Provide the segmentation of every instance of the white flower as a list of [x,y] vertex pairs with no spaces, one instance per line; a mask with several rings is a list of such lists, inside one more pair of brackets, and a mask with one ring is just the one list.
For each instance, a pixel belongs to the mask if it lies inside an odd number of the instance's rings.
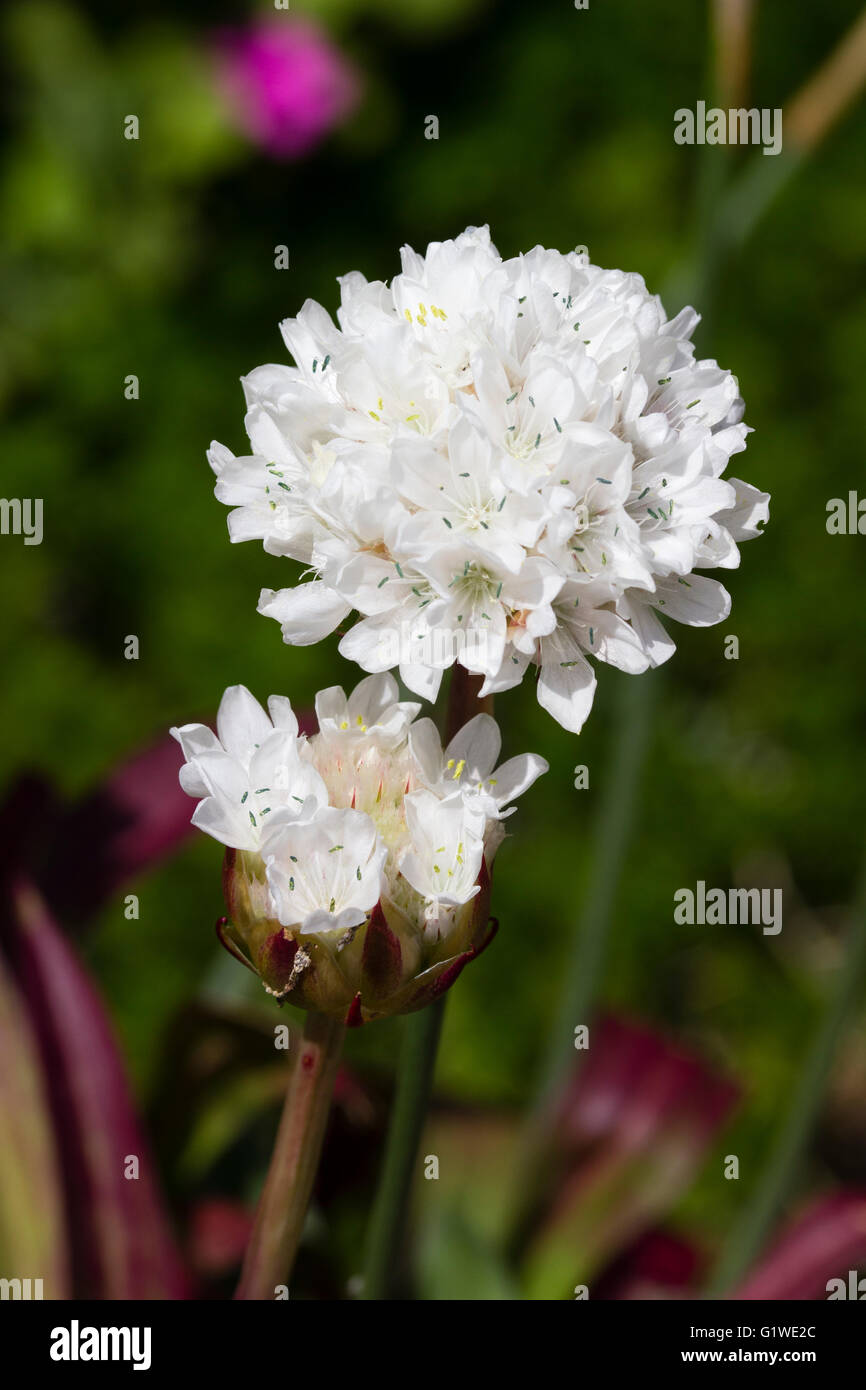
[[407,728],[420,711],[420,703],[399,701],[397,683],[388,675],[375,675],[362,680],[348,698],[342,688],[335,686],[322,691],[316,696],[315,707],[320,733],[343,740],[365,740],[378,743],[384,746],[395,745],[405,738]]
[[421,931],[432,921],[440,932],[477,895],[483,858],[489,870],[502,835],[498,821],[512,809],[507,804],[527,789],[548,765],[534,754],[511,759],[494,773],[501,741],[497,723],[488,715],[477,716],[442,750],[438,734],[429,719],[412,724],[421,706],[399,700],[394,678],[386,674],[367,677],[347,696],[339,686],[320,692],[315,701],[320,731],[308,739],[300,734],[288,700],[271,696],[268,715],[244,686],[231,687],[221,700],[216,734],[201,724],[172,730],[187,759],[179,774],[182,788],[199,800],[192,821],[232,850],[245,852],[252,877],[261,870],[269,917],[305,936],[336,940],[365,921],[380,900]]
[[468,811],[481,817],[482,832],[486,821],[498,820],[511,815],[517,808],[508,804],[522,794],[549,768],[547,762],[536,754],[517,755],[496,768],[501,746],[501,737],[498,725],[491,715],[479,714],[472,719],[454,736],[443,753],[438,730],[430,719],[419,720],[410,731],[410,746],[424,783],[444,799],[459,797]]
[[400,862],[400,870],[404,878],[424,898],[427,921],[438,921],[440,909],[465,904],[479,892],[478,878],[484,851],[483,841],[478,834],[478,823],[462,801],[451,802],[440,800],[432,790],[423,789],[410,794],[405,800],[405,812],[411,842]]
[[323,807],[310,821],[287,820],[269,827],[263,854],[278,919],[284,926],[298,925],[307,934],[338,932],[360,925],[380,898],[386,850],[370,817],[358,811]]
[[353,273],[342,278],[337,324],[312,301],[281,328],[296,365],[260,367],[244,381],[251,455],[236,459],[220,444],[209,452],[219,498],[233,508],[228,525],[233,540],[259,538],[267,551],[299,561],[313,576],[292,588],[262,592],[258,611],[278,619],[287,643],[317,643],[356,611],[360,620],[341,638],[340,652],[372,673],[397,668],[410,691],[432,700],[445,669],[456,661],[485,677],[485,693],[516,686],[530,663],[541,667],[537,698],[567,729],[579,730],[591,706],[595,683],[592,657],[636,673],[669,658],[675,646],[658,614],[693,626],[722,620],[730,598],[718,582],[694,571],[737,567],[739,542],[757,535],[768,514],[768,496],[737,479],[722,478],[731,456],[746,447],[737,380],[710,360],[696,360],[690,339],[699,318],[688,308],[671,320],[639,276],[593,266],[582,252],[564,254],[541,248],[503,262],[484,228],[470,228],[455,240],[430,244],[424,257],[404,247],[401,272],[389,286]]
[[302,759],[297,721],[287,698],[272,696],[268,703],[270,718],[245,686],[234,686],[225,691],[217,715],[217,735],[204,725],[193,724],[171,729],[187,760],[180,772],[180,784],[189,795],[202,798],[193,815],[193,823],[227,846],[250,851],[259,850],[268,817],[281,810],[285,818],[311,813],[313,808],[327,805],[328,793],[323,781],[310,762]]

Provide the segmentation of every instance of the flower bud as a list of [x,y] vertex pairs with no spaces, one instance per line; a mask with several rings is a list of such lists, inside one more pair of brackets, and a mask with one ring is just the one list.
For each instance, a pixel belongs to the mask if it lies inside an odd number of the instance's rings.
[[417,1010],[432,1002],[453,984],[465,965],[485,948],[496,932],[496,922],[489,919],[490,875],[482,858],[477,894],[457,910],[444,936],[425,934],[425,921],[415,921],[383,894],[362,923],[337,936],[304,934],[300,926],[285,927],[271,914],[264,861],[258,855],[228,849],[224,865],[224,885],[229,916],[218,923],[218,934],[225,947],[259,975],[266,990],[281,1002],[339,1017],[352,1027],[376,1018]]

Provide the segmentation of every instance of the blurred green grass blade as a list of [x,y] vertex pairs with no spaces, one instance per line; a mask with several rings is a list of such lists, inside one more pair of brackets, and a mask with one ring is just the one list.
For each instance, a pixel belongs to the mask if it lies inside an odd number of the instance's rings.
[[620,681],[607,761],[603,776],[603,793],[594,828],[590,880],[585,891],[571,957],[566,967],[564,987],[541,1077],[538,1108],[543,1109],[584,1054],[574,1051],[574,1028],[579,1024],[588,1024],[602,979],[610,925],[615,910],[618,889],[635,821],[639,783],[650,735],[652,716],[659,677],[651,673],[639,678],[624,675]]
[[272,1065],[248,1070],[237,1076],[231,1076],[200,1105],[187,1141],[178,1161],[179,1176],[191,1185],[199,1183],[221,1156],[232,1146],[259,1115],[270,1108],[277,1109],[285,1095],[289,1070],[286,1065]]
[[623,868],[633,831],[639,784],[649,742],[658,674],[639,677],[623,676],[620,681],[600,804],[596,814],[589,881],[585,887],[577,926],[564,967],[560,1000],[540,1071],[535,1098],[526,1119],[521,1156],[514,1183],[513,1216],[506,1243],[514,1256],[519,1253],[545,1182],[543,1151],[551,1103],[584,1054],[574,1049],[575,1027],[590,1024],[603,976],[609,937]]
[[817,1118],[840,1037],[853,1012],[866,974],[866,867],[864,869],[834,989],[804,1063],[768,1155],[766,1165],[729,1236],[710,1279],[708,1297],[723,1297],[744,1277],[763,1246],[795,1184]]
[[417,1259],[418,1297],[427,1301],[498,1301],[519,1300],[521,1295],[495,1246],[471,1219],[461,1202],[453,1200],[444,1202],[435,1219],[428,1222],[419,1240]]

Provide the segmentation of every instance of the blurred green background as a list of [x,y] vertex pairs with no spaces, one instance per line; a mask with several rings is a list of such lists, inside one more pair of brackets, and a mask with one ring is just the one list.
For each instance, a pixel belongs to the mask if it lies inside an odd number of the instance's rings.
[[[294,583],[293,567],[252,545],[230,547],[204,452],[213,437],[244,453],[241,373],[286,356],[276,325],[311,296],[334,309],[337,275],[356,267],[372,278],[394,275],[402,242],[418,247],[486,221],[502,254],[585,243],[595,263],[638,271],[658,290],[689,250],[700,152],[673,144],[673,110],[706,97],[707,8],[668,0],[595,0],[581,13],[567,0],[310,0],[291,7],[322,20],[365,84],[358,111],[302,161],[274,161],[233,130],[215,92],[208,53],[213,30],[256,13],[242,4],[126,6],[30,1],[8,7],[3,22],[5,146],[0,200],[3,252],[0,385],[6,422],[0,491],[7,497],[44,497],[44,544],[0,539],[3,602],[0,777],[39,768],[69,795],[83,792],[116,761],[173,724],[211,716],[227,683],[286,693],[303,709],[320,686],[356,679],[331,642],[300,651],[281,646],[275,625],[254,613],[259,588]],[[697,346],[738,375],[754,434],[735,471],[772,493],[771,524],[730,577],[733,616],[718,629],[677,629],[678,653],[662,674],[638,817],[617,905],[603,1001],[691,1045],[743,1084],[743,1101],[718,1150],[741,1156],[741,1182],[724,1182],[716,1155],[673,1215],[712,1240],[727,1228],[766,1148],[840,958],[840,930],[857,874],[863,839],[864,539],[826,534],[826,501],[859,486],[866,429],[862,155],[866,112],[852,111],[788,183],[743,252],[722,265],[713,317]],[[531,1093],[589,873],[591,830],[618,729],[611,712],[624,675],[601,669],[595,710],[578,740],[538,710],[530,682],[498,701],[506,751],[539,750],[552,770],[523,801],[496,868],[497,942],[451,993],[437,1078],[438,1093],[463,1104],[519,1108]],[[103,913],[82,947],[109,1004],[144,1108],[150,1103],[170,1021],[194,997],[241,999],[267,1010],[233,961],[219,959],[211,925],[221,910],[219,849],[202,837],[139,886],[140,920],[125,921],[121,899]],[[750,105],[782,107],[858,16],[856,2],[827,0],[821,6],[757,6]],[[866,1036],[862,1011],[839,1056],[807,1184],[866,1179]],[[785,928],[776,938],[742,927],[675,926],[673,891],[697,881],[785,888]],[[398,1019],[350,1035],[347,1054],[363,1074],[388,1078],[402,1025]],[[139,142],[121,138],[126,113],[140,116]],[[590,789],[574,790],[574,765],[590,767]],[[289,245],[290,270],[274,269],[274,246]],[[140,400],[123,398],[127,373],[140,377]],[[739,636],[740,660],[724,660],[724,637]],[[124,660],[126,635],[140,637],[140,659]],[[440,140],[424,139],[425,116],[439,116]]]

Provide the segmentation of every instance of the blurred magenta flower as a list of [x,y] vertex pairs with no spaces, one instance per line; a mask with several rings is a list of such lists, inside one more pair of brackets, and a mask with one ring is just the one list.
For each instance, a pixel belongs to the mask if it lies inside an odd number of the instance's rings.
[[217,54],[221,89],[235,120],[248,137],[273,157],[294,159],[308,152],[354,108],[361,88],[354,70],[321,28],[306,20],[268,19],[241,29],[221,30],[217,37]]

